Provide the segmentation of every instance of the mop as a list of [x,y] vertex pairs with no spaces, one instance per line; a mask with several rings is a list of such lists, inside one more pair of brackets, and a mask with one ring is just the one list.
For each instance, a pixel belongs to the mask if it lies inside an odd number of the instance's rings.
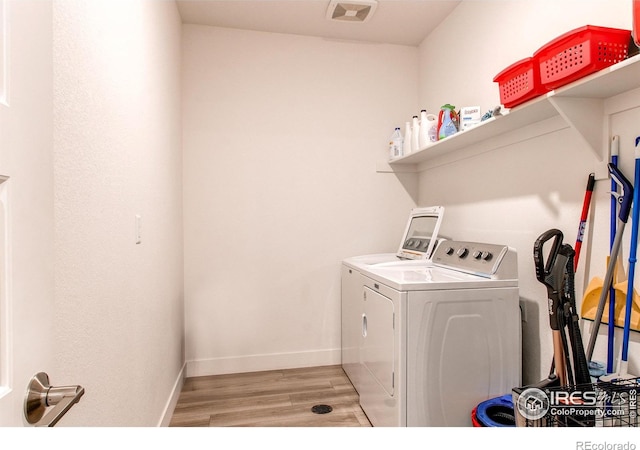
[[[606,373],[611,374],[614,370],[614,345],[615,323],[615,310],[616,290],[612,282],[609,291],[609,306],[607,360]],[[615,241],[616,223],[617,201],[616,197],[617,193],[617,182],[612,178],[611,183],[611,189],[612,191],[610,207],[611,212],[610,221],[610,252]],[[617,168],[619,151],[619,136],[613,136],[611,148],[611,164]]]
[[631,317],[631,313],[633,308],[634,292],[634,284],[635,266],[637,254],[638,234],[640,215],[640,137],[637,137],[635,143],[635,173],[633,197],[632,230],[629,260],[629,270],[627,282],[627,291],[625,317],[621,357],[618,366],[618,372],[614,374],[604,376],[599,379],[606,382],[634,379],[637,377],[628,373],[628,357]]
[[591,304],[591,297],[599,292],[599,299],[597,303],[597,310],[595,314],[593,327],[588,344],[586,354],[587,360],[591,362],[599,328],[601,323],[606,301],[613,279],[617,259],[626,223],[631,209],[632,201],[629,194],[635,191],[633,186],[616,166],[608,163],[608,168],[612,178],[621,188],[621,192],[617,195],[620,206],[618,217],[618,224],[613,245],[612,245],[605,278],[601,286],[596,282],[597,288],[589,286],[583,299],[582,312],[582,316],[586,318],[591,315],[588,312],[588,305]]

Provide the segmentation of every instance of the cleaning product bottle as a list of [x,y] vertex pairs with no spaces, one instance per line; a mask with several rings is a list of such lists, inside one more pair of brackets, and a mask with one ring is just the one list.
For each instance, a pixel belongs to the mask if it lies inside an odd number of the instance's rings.
[[389,158],[392,159],[402,156],[403,139],[400,128],[396,127],[391,137],[389,145]]
[[[419,147],[424,148],[437,140],[435,136],[437,132],[436,128],[437,126],[437,117],[432,114],[427,114],[426,110],[422,110],[420,118],[420,126]],[[433,139],[431,138],[433,133]]]
[[437,118],[432,114],[427,114],[426,110],[422,110],[420,117],[419,147],[423,148],[435,141],[435,140],[432,141],[430,137],[431,130],[437,123]]
[[412,125],[411,144],[411,148],[412,152],[418,151],[420,149],[419,140],[419,121],[418,116],[414,115],[412,119]]
[[456,125],[456,117],[455,106],[448,104],[441,106],[438,121],[438,139],[440,140],[445,138],[454,134],[458,131]]
[[430,124],[429,130],[428,132],[429,140],[432,144],[438,141],[438,122],[437,117],[436,119],[434,115],[434,119]]
[[412,143],[411,145],[412,135],[412,129],[411,122],[406,121],[408,122],[405,122],[405,130],[402,155],[404,156],[410,154],[412,149]]

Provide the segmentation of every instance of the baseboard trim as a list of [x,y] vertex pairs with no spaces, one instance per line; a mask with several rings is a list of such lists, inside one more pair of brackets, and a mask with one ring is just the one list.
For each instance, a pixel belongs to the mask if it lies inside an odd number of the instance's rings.
[[190,377],[261,371],[341,364],[341,349],[329,349],[325,350],[270,354],[252,355],[192,360],[186,362],[186,376]]
[[168,427],[170,423],[181,392],[184,385],[184,381],[186,377],[187,363],[185,362],[179,372],[170,396],[165,406],[160,422],[158,423],[158,427]]

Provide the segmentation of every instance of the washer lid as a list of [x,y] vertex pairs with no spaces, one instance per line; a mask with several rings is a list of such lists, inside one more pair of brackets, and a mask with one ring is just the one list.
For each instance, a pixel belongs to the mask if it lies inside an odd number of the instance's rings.
[[426,263],[422,267],[418,265],[412,266],[378,267],[374,266],[363,272],[366,277],[398,291],[425,291],[478,289],[502,287],[518,287],[518,281],[511,279],[504,280],[488,278]]
[[444,207],[440,206],[431,206],[433,207],[417,208],[412,209],[409,218],[403,237],[396,255],[401,258],[406,259],[429,259],[431,256],[436,246],[440,226],[444,212]]
[[397,290],[471,289],[493,287],[518,287],[517,254],[515,250],[505,245],[450,240],[443,242],[438,246],[430,260],[410,261],[395,265],[388,264],[372,265],[363,270],[364,275]]

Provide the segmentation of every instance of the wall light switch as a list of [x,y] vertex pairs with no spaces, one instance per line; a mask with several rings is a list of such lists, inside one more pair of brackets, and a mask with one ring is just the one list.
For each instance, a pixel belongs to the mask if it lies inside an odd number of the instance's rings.
[[141,215],[136,215],[135,218],[135,243],[137,244],[141,244]]

